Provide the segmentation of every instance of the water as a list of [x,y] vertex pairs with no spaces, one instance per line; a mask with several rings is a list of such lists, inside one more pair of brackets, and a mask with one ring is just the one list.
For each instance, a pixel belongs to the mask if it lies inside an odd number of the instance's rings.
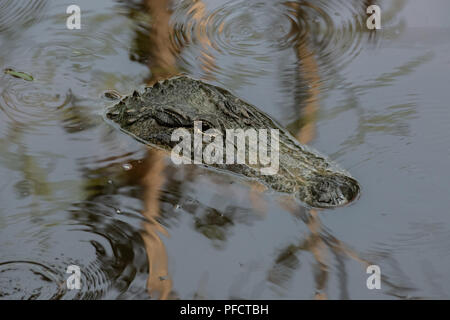
[[[450,279],[445,275],[450,265],[449,173],[450,145],[447,83],[450,79],[450,23],[446,14],[450,8],[448,1],[388,0],[377,2],[382,8],[382,29],[371,33],[365,26],[367,1],[348,0],[287,2],[263,0],[241,1],[80,1],[82,30],[67,30],[66,23],[68,1],[2,1],[0,5],[0,69],[10,68],[33,75],[32,82],[0,73],[0,299],[127,299],[194,298],[335,299],[450,298]],[[223,175],[195,166],[176,167],[163,153],[149,149],[105,123],[101,113],[110,102],[102,93],[113,88],[124,95],[162,78],[181,72],[226,88],[276,119],[301,141],[327,154],[356,177],[363,189],[360,199],[350,206],[333,210],[315,211],[295,206],[238,178]],[[382,277],[381,290],[367,290],[366,266],[372,264],[380,265]],[[65,284],[69,264],[81,267],[81,290],[69,290]]]

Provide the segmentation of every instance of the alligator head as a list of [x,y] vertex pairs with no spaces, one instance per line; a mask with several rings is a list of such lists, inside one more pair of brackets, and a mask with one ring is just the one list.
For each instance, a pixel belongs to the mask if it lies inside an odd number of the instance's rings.
[[[273,175],[261,175],[261,164],[216,164],[211,166],[221,170],[255,179],[278,192],[295,194],[298,199],[312,207],[327,208],[345,205],[353,201],[359,194],[360,188],[356,180],[314,150],[302,145],[275,121],[255,107],[243,101],[224,89],[185,76],[181,76],[159,82],[140,93],[136,91],[106,110],[106,117],[119,127],[124,132],[134,137],[139,141],[148,145],[170,151],[178,143],[171,138],[175,130],[182,128],[193,134],[195,128],[193,124],[197,121],[202,123],[202,130],[215,129],[225,137],[227,129],[276,129],[280,133],[277,139],[279,156],[279,170]],[[255,151],[255,146],[248,143],[245,152],[247,157],[250,151]]]

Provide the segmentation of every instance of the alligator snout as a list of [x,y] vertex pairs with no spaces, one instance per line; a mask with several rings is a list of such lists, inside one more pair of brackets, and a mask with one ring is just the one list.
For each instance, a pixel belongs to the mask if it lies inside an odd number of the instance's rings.
[[307,194],[305,194],[305,190],[300,191],[300,199],[312,207],[321,208],[326,208],[342,206],[346,205],[355,200],[360,195],[360,187],[357,181],[349,177],[339,173],[332,173],[334,174],[317,176],[311,180],[312,183],[307,188]]

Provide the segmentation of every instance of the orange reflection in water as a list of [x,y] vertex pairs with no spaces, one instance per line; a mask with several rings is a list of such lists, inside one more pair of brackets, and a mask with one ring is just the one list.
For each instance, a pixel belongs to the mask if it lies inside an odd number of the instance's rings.
[[[159,207],[159,197],[161,188],[165,180],[164,171],[165,167],[164,160],[164,152],[152,149],[148,153],[146,161],[150,164],[142,180],[142,184],[145,189],[144,195],[145,209],[143,215],[150,221],[144,225],[145,232],[142,236],[146,247],[149,265],[149,275],[147,283],[148,292],[153,297],[157,295],[159,299],[166,299],[170,297],[172,282],[168,270],[168,262],[166,249],[159,235],[169,236],[167,230],[156,220],[160,216]],[[146,0],[145,4],[149,14],[153,19],[148,40],[151,48],[150,57],[148,66],[151,72],[151,78],[147,81],[147,85],[152,85],[159,80],[168,78],[178,74],[176,62],[177,49],[170,45],[173,29],[170,23],[171,14],[170,1],[166,0],[155,1]],[[196,1],[192,7],[195,12],[194,19],[204,21],[205,7],[202,1]],[[204,70],[208,75],[214,64],[214,59],[204,51],[202,58]],[[199,31],[198,37],[206,49],[210,44],[207,36]]]

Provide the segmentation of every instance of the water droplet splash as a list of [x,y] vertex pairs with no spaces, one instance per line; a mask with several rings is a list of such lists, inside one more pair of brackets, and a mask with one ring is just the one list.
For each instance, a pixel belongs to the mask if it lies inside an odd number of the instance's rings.
[[126,163],[127,164],[123,164],[122,167],[125,171],[128,171],[132,169],[134,167],[130,164]]

